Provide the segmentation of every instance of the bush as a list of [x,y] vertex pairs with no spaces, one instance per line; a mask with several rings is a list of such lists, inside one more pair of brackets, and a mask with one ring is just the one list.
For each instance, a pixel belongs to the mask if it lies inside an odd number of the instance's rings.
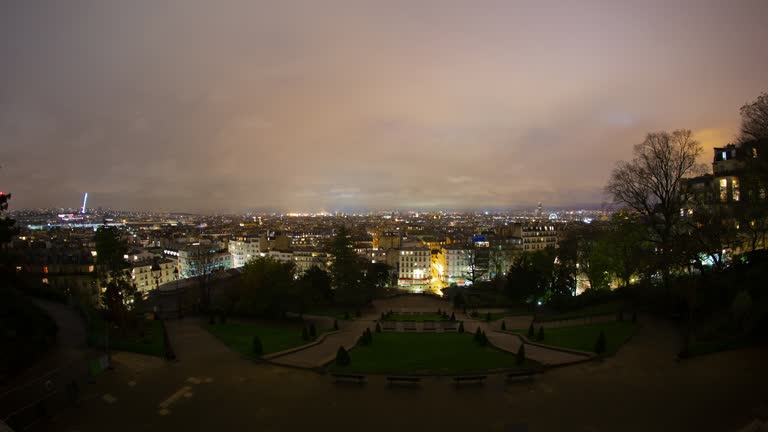
[[362,316],[362,314],[360,310],[358,309],[356,312],[356,317],[358,317],[358,318]]
[[480,327],[478,327],[474,335],[474,340],[479,343],[482,337],[482,331]]
[[595,353],[600,354],[604,353],[606,350],[607,344],[606,337],[604,331],[601,330],[601,331],[595,344],[594,351]]
[[487,311],[485,320],[490,322],[492,318],[492,316],[490,312],[488,312]]
[[506,330],[506,325],[504,320],[502,320],[501,325],[501,330]]
[[461,321],[459,322],[458,331],[460,333],[464,333],[465,331],[463,321]]
[[385,320],[386,316],[384,312],[381,313],[381,318],[380,318],[382,321]]
[[350,318],[350,314],[349,312],[345,312],[344,315],[344,319],[346,320],[350,320],[351,316]]
[[338,321],[334,319],[333,328],[333,329],[337,331],[338,329],[339,331]]
[[456,319],[455,314],[453,311],[450,316],[450,321],[455,321]]
[[532,321],[529,327],[527,335],[529,339],[532,339],[534,336],[535,334],[534,325]]
[[309,337],[311,338],[315,338],[317,335],[316,327],[314,323],[310,323],[309,330]]
[[483,331],[482,330],[480,334],[480,338],[479,342],[481,346],[486,346],[488,343],[488,339],[485,332]]
[[516,365],[521,366],[525,363],[526,359],[525,346],[522,342],[520,346],[516,355]]
[[337,351],[336,358],[336,364],[339,366],[347,366],[351,363],[351,359],[346,349],[342,346],[341,345]]
[[542,341],[544,338],[544,331],[543,326],[540,326],[539,331],[537,336],[537,340],[540,341]]
[[302,329],[302,339],[306,341],[307,340],[309,340],[309,336],[308,331],[306,326],[305,325]]
[[257,356],[259,356],[263,354],[263,346],[259,336],[255,336],[253,337],[252,346],[253,354]]
[[371,344],[373,340],[372,335],[372,334],[369,328],[367,328],[362,334],[358,340],[358,344],[361,345],[366,346]]
[[444,315],[443,314],[442,310],[440,309],[437,310],[437,315],[440,316]]
[[382,329],[380,323],[377,323],[375,329],[376,333],[381,333]]

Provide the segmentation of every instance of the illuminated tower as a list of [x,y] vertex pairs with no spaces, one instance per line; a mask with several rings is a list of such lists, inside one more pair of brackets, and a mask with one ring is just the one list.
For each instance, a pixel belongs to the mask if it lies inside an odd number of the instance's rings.
[[85,191],[84,195],[82,207],[81,212],[81,214],[85,214],[87,209],[86,207],[88,195],[87,191],[86,193]]
[[539,202],[536,210],[535,215],[538,219],[539,218],[541,217],[543,213],[542,206],[542,202]]

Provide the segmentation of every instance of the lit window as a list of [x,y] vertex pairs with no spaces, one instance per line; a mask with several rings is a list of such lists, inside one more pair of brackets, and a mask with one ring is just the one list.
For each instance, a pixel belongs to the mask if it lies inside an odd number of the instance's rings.
[[740,201],[739,180],[735,178],[731,180],[732,192],[733,201]]
[[727,201],[727,179],[723,178],[719,181],[720,196],[720,200],[723,201]]
[[727,160],[727,152],[723,151],[721,155],[721,160]]

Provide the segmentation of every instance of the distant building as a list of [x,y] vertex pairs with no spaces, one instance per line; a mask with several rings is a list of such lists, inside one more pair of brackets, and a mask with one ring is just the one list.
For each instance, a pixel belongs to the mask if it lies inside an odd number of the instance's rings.
[[180,278],[189,278],[213,273],[217,271],[226,270],[232,268],[232,257],[228,250],[219,248],[217,245],[206,244],[208,245],[193,245],[183,248],[178,251],[178,258]]
[[544,249],[547,247],[557,247],[558,241],[558,230],[556,225],[551,223],[545,224],[531,224],[515,223],[502,227],[498,230],[501,238],[519,238],[522,243],[522,251],[534,251]]
[[443,275],[443,281],[447,284],[455,284],[462,286],[467,284],[467,275],[471,273],[474,249],[467,245],[452,244],[447,246],[442,249],[443,260],[445,269]]
[[384,250],[391,249],[400,249],[402,246],[402,237],[400,233],[394,232],[384,232],[382,233],[377,233],[373,235],[372,247],[375,249],[380,249]]
[[325,252],[319,251],[293,251],[293,259],[295,266],[296,275],[298,276],[304,273],[313,267],[317,267],[323,270],[327,270],[331,261],[331,255]]
[[[132,266],[130,269],[130,276],[138,291],[144,293],[152,290],[160,285],[174,281],[179,277],[179,273],[176,268],[176,264],[173,260],[167,259],[147,259],[145,260],[132,262]],[[157,266],[157,272],[153,271],[153,267],[156,262]]]
[[400,252],[398,267],[398,285],[406,287],[428,285],[431,278],[431,252],[428,247],[422,246],[402,249]]
[[243,267],[247,262],[259,256],[262,251],[260,246],[261,244],[260,239],[242,238],[243,239],[230,240],[228,246],[229,253],[232,255],[232,268],[238,268]]

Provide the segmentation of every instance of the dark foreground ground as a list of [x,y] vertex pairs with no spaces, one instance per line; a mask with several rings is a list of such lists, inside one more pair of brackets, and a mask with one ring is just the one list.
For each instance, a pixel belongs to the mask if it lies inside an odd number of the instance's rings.
[[454,387],[447,379],[429,379],[417,388],[387,388],[382,378],[374,378],[365,386],[334,384],[329,377],[309,371],[259,364],[243,359],[199,327],[196,321],[188,319],[167,324],[180,361],[170,363],[155,358],[126,354],[115,355],[116,367],[82,390],[82,401],[74,408],[58,413],[52,420],[35,425],[32,430],[91,431],[247,431],[325,430],[406,431],[415,430],[456,431],[736,431],[756,418],[768,418],[768,349],[749,349],[706,356],[679,363],[673,360],[678,347],[678,333],[665,323],[646,319],[635,337],[613,358],[549,371],[531,383],[504,384],[500,378],[491,379],[483,386]]

